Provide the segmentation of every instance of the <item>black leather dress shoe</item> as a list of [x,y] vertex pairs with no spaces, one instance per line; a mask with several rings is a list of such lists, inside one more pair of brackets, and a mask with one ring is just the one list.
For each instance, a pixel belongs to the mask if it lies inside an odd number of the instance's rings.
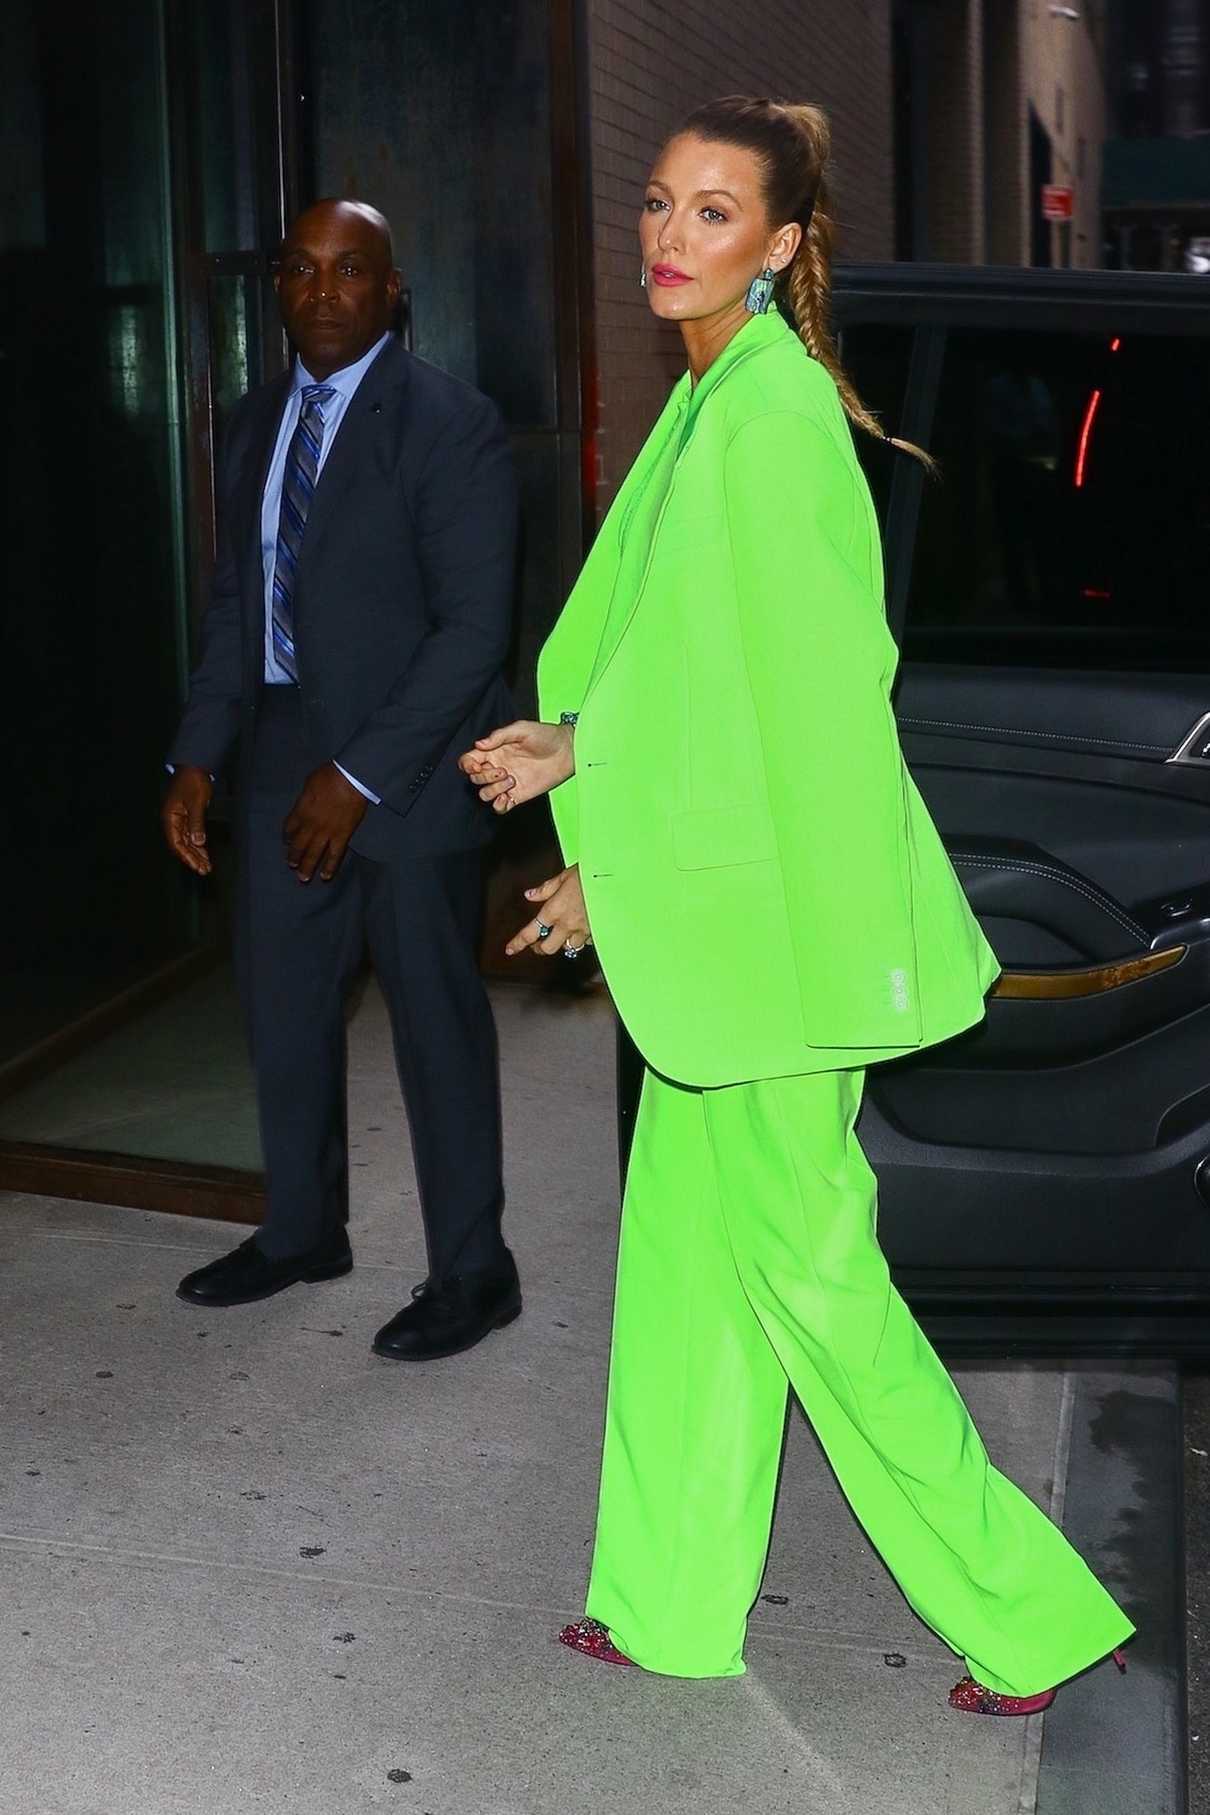
[[372,1345],[375,1353],[394,1360],[421,1361],[448,1357],[473,1347],[489,1333],[514,1321],[521,1314],[522,1302],[519,1280],[514,1270],[507,1273],[480,1273],[449,1279],[437,1288],[427,1281],[413,1290],[412,1301],[378,1332]]
[[264,1255],[252,1237],[223,1257],[186,1275],[177,1288],[178,1297],[208,1307],[221,1307],[247,1303],[266,1298],[294,1284],[326,1280],[348,1273],[354,1264],[347,1237],[342,1230],[339,1237],[302,1255],[276,1260]]

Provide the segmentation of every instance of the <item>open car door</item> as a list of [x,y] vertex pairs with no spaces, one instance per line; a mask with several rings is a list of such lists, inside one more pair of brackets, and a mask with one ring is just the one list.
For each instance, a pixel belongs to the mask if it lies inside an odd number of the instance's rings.
[[863,447],[885,522],[892,624],[903,654],[896,704],[903,748],[977,914],[1005,969],[982,1027],[916,1059],[872,1070],[860,1134],[881,1181],[880,1234],[900,1283],[928,1325],[953,1346],[1018,1345],[1097,1351],[1204,1351],[1210,1326],[1210,446],[1210,308],[1196,278],[899,268],[847,272],[843,287],[843,356],[861,391],[898,432],[931,448],[943,470],[935,483],[902,456]]

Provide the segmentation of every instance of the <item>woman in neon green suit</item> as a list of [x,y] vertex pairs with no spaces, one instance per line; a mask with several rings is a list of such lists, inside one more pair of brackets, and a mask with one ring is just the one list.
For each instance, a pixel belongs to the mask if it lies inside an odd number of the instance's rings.
[[901,756],[889,696],[897,654],[885,623],[879,532],[848,424],[881,434],[843,372],[827,327],[831,230],[825,212],[826,118],[816,109],[737,99],[703,108],[668,142],[651,175],[641,218],[642,281],[655,314],[681,326],[689,363],[611,509],[538,666],[541,720],[503,727],[463,757],[463,769],[499,812],[549,790],[567,868],[529,894],[538,912],[509,945],[575,954],[591,935],[619,1011],[647,1063],[624,1204],[598,1529],[586,1612],[564,1640],[599,1657],[687,1677],[740,1674],[746,1621],[764,1569],[789,1384],[803,1403],[851,1505],[919,1616],[967,1662],[953,1705],[985,1712],[1026,1712],[1130,1636],[1131,1623],[1044,1514],[992,1466],[957,1391],[891,1284],[875,1234],[875,1182],[853,1131],[867,1066],[948,1038],[978,1021],[997,969]]

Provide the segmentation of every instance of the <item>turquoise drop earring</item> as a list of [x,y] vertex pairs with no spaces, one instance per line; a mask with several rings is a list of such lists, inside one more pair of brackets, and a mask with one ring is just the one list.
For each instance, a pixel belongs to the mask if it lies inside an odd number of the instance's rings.
[[761,274],[753,278],[746,295],[745,306],[748,312],[754,314],[763,314],[767,312],[771,303],[776,279],[776,275],[772,268],[766,268]]

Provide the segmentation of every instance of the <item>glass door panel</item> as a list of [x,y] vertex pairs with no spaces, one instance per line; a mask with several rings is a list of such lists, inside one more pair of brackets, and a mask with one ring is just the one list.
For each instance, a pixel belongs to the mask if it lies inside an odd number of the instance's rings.
[[[229,954],[230,840],[221,812],[213,829],[216,876],[201,887],[168,857],[158,825],[165,758],[181,703],[189,659],[189,625],[199,616],[212,556],[212,447],[235,398],[281,362],[262,243],[266,208],[277,208],[268,241],[279,231],[282,188],[277,130],[275,8],[141,0],[113,12],[78,15],[69,32],[33,0],[16,0],[3,77],[5,110],[25,148],[23,206],[6,213],[0,253],[13,277],[0,298],[4,342],[24,354],[7,369],[3,408],[20,427],[21,453],[2,495],[10,611],[3,650],[11,771],[7,846],[22,883],[7,893],[0,1022],[0,1182],[55,1191],[66,1155],[154,1162],[192,1177],[241,1178],[249,1205],[258,1191],[261,1152]],[[101,1174],[87,1195],[107,1196]]]

